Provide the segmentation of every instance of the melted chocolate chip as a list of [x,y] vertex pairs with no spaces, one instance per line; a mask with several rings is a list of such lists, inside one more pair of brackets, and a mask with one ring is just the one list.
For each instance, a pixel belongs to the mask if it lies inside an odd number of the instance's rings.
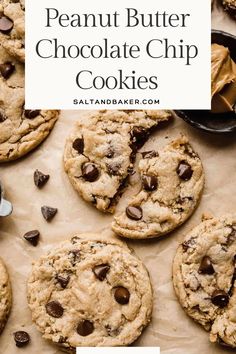
[[93,272],[97,278],[101,281],[103,281],[106,277],[107,274],[110,269],[110,266],[107,264],[100,264],[102,265],[98,265],[93,268]]
[[77,262],[78,261],[80,260],[80,251],[75,249],[75,250],[70,251],[69,254],[72,255],[72,265],[74,266]]
[[89,163],[84,163],[82,166],[82,175],[85,180],[89,182],[93,182],[97,180],[99,176],[99,171],[95,164],[91,163],[87,162]]
[[185,253],[188,249],[193,247],[196,243],[195,238],[193,237],[188,240],[183,242],[182,245],[184,251]]
[[11,76],[15,69],[15,67],[12,63],[8,62],[7,62],[3,64],[0,64],[0,72],[4,79],[8,79]]
[[4,122],[6,120],[6,116],[3,110],[0,109],[0,123]]
[[20,347],[24,347],[25,346],[29,343],[30,339],[30,337],[28,333],[24,331],[18,331],[14,333],[14,338],[16,346],[20,348]]
[[127,217],[133,220],[141,220],[143,216],[143,213],[141,207],[129,206],[126,209],[126,213]]
[[232,228],[232,229],[231,233],[227,236],[227,245],[230,245],[235,241],[236,237],[236,230]]
[[8,34],[12,29],[14,25],[12,21],[7,17],[5,16],[1,16],[0,19],[0,32],[5,33],[3,34]]
[[84,150],[84,139],[82,138],[79,138],[75,139],[72,145],[73,149],[75,149],[79,154],[83,154]]
[[180,178],[181,179],[185,181],[187,181],[191,179],[193,172],[192,168],[191,167],[188,162],[184,161],[181,161],[178,166],[176,171]]
[[46,309],[46,312],[51,316],[55,318],[59,318],[63,316],[64,310],[60,303],[57,301],[51,301],[45,305]]
[[124,305],[129,303],[130,295],[129,291],[126,288],[122,287],[117,287],[115,290],[114,296],[116,301],[120,304]]
[[92,322],[88,320],[82,320],[77,326],[77,333],[82,336],[87,336],[91,334],[94,330],[94,326]]
[[33,230],[28,232],[23,236],[29,243],[30,243],[35,247],[37,246],[39,239],[40,234],[38,230]]
[[206,274],[210,275],[214,274],[215,271],[212,264],[211,259],[209,256],[204,256],[201,261],[198,272],[201,274]]
[[56,275],[56,279],[57,281],[64,290],[67,286],[70,280],[70,278],[68,275],[67,277],[60,275]]
[[118,175],[121,168],[121,165],[117,163],[113,163],[105,165],[107,166],[107,171],[109,175],[114,175],[114,176]]
[[34,173],[34,181],[35,185],[39,188],[41,188],[46,184],[50,177],[49,175],[46,175],[38,170],[37,169]]
[[40,110],[26,110],[25,109],[24,114],[27,119],[33,119],[37,117],[40,113]]
[[58,210],[59,209],[47,206],[42,206],[41,209],[42,214],[45,220],[47,221],[51,221],[54,217],[56,214]]
[[225,291],[221,290],[215,290],[212,295],[212,297],[211,299],[213,304],[221,308],[223,308],[228,305],[229,299],[228,295]]
[[157,189],[158,183],[157,177],[152,175],[144,175],[142,179],[143,188],[147,191],[153,191]]
[[133,128],[131,132],[132,143],[134,144],[134,147],[141,148],[147,140],[150,134],[145,128],[139,127],[137,126]]
[[111,148],[109,148],[105,156],[108,158],[113,158],[115,154],[114,150]]
[[142,152],[142,158],[145,159],[150,159],[156,157],[160,156],[159,155],[158,152],[151,150],[153,151]]

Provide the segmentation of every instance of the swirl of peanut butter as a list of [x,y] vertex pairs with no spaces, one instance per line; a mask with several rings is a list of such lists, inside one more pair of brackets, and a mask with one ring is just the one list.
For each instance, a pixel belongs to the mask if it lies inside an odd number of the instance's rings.
[[236,100],[236,66],[235,62],[231,59],[229,49],[221,45],[216,44],[212,44],[211,49],[212,52],[211,57],[211,81],[212,103],[212,113],[221,113],[233,111]]

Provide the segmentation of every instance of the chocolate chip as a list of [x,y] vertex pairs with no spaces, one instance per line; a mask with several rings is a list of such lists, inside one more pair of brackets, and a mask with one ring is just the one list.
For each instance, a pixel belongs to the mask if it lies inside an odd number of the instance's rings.
[[119,174],[121,167],[122,166],[118,163],[109,163],[111,164],[106,164],[107,168],[107,171],[109,175],[113,175],[115,176]]
[[75,149],[79,154],[83,154],[84,150],[84,142],[83,138],[79,138],[75,139],[72,145],[73,149]]
[[113,158],[115,153],[113,149],[111,148],[109,148],[105,156],[108,158]]
[[0,72],[4,79],[8,79],[14,71],[15,70],[15,66],[11,63],[9,62],[7,62],[3,64],[0,64]]
[[56,214],[58,210],[59,209],[47,206],[42,206],[41,209],[42,214],[45,220],[47,221],[51,221],[54,217]]
[[80,260],[80,251],[75,249],[75,250],[70,251],[69,254],[70,255],[72,255],[72,265],[74,266],[77,262],[78,261]]
[[93,182],[97,180],[99,176],[99,171],[95,164],[91,163],[87,162],[89,163],[84,163],[82,166],[82,175],[83,177],[86,181]]
[[77,326],[77,333],[82,336],[87,336],[91,334],[94,330],[94,326],[92,322],[88,320],[82,320]]
[[1,108],[0,111],[0,123],[4,122],[6,120],[6,116],[3,110]]
[[176,172],[177,170],[177,173],[182,180],[187,181],[192,177],[193,171],[191,167],[188,162],[184,161],[181,161],[178,166]]
[[110,266],[107,264],[100,264],[102,265],[98,265],[93,268],[93,271],[96,277],[101,281],[103,281],[106,277],[107,274],[110,269]]
[[40,234],[38,230],[34,230],[30,231],[24,234],[24,236],[23,236],[25,239],[26,240],[34,246],[36,247],[38,243]]
[[230,245],[235,241],[236,237],[236,230],[232,228],[232,229],[231,233],[227,236],[227,245]]
[[150,134],[145,128],[139,127],[137,126],[133,128],[131,132],[132,143],[134,144],[134,147],[141,148],[147,140]]
[[183,242],[182,245],[184,251],[185,253],[188,249],[193,247],[196,243],[195,239],[197,238],[195,237],[193,237],[188,240]]
[[153,191],[157,189],[158,184],[157,177],[152,175],[144,175],[142,179],[143,188],[147,191]]
[[12,21],[7,17],[6,16],[2,16],[1,18],[0,16],[0,32],[5,33],[3,34],[8,34],[12,29],[14,25]]
[[212,264],[211,259],[209,256],[204,256],[201,261],[198,272],[201,274],[210,274],[208,275],[214,274],[215,271]]
[[33,119],[37,117],[40,113],[40,110],[26,110],[25,109],[24,114],[27,119]]
[[55,318],[59,318],[63,316],[64,310],[60,303],[57,301],[51,301],[45,305],[46,309],[46,312],[51,316]]
[[17,347],[22,347],[26,346],[29,342],[30,341],[30,337],[28,333],[24,331],[18,331],[14,333],[14,339]]
[[46,184],[50,177],[49,175],[46,175],[38,170],[37,169],[34,173],[34,181],[35,185],[39,188],[41,188]]
[[70,277],[69,276],[65,277],[61,275],[56,275],[56,279],[62,288],[65,289],[67,286],[70,280]]
[[117,287],[115,290],[114,296],[116,301],[120,304],[124,305],[129,303],[130,294],[128,290],[126,288],[122,287]]
[[225,291],[221,290],[215,290],[212,295],[212,297],[211,299],[213,304],[221,308],[226,307],[229,301],[229,299],[228,295]]
[[143,216],[143,213],[141,207],[129,206],[126,209],[126,213],[127,217],[133,220],[141,220]]
[[142,158],[145,159],[150,159],[156,157],[160,156],[159,155],[158,152],[151,150],[153,151],[142,152]]

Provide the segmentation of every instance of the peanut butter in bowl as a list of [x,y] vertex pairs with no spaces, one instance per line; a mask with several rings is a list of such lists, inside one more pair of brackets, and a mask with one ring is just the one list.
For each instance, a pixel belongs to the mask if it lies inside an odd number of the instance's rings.
[[211,66],[212,70],[211,77],[212,106],[211,113],[222,113],[231,112],[235,110],[236,98],[236,66],[235,62],[231,58],[229,49],[221,45],[214,43],[211,47]]

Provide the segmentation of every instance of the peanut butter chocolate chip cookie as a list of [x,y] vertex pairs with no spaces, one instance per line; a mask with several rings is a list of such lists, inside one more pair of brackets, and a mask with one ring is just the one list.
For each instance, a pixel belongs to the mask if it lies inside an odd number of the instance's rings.
[[236,348],[236,315],[235,266],[236,244],[236,215],[229,215],[218,219],[212,219],[204,221],[190,232],[178,249],[173,264],[173,281],[175,290],[180,303],[188,315],[210,332],[210,341],[217,342]]
[[147,271],[142,263],[127,246],[117,240],[104,240],[98,235],[81,235],[63,243],[35,262],[28,283],[28,301],[32,314],[32,318],[43,337],[63,346],[65,349],[72,350],[76,347],[81,346],[127,346],[139,337],[144,327],[149,323],[152,310],[152,289]]
[[0,258],[0,333],[3,331],[9,315],[12,303],[12,297],[11,286],[8,274],[5,266],[4,265],[2,260]]
[[166,111],[116,111],[99,111],[83,118],[78,122],[74,132],[67,141],[65,149],[64,160],[65,169],[74,188],[79,192],[83,199],[93,204],[98,209],[105,212],[113,212],[115,205],[128,177],[132,170],[136,152],[147,140],[152,130],[161,122],[169,120],[172,115]]
[[151,151],[143,153],[143,157],[139,163],[139,171],[141,175],[142,184],[140,192],[132,199],[124,212],[114,218],[112,226],[113,231],[121,236],[129,238],[145,239],[162,236],[168,233],[183,223],[192,213],[195,209],[200,198],[204,185],[204,176],[203,167],[200,159],[189,144],[187,137],[182,137],[177,139],[160,151]]
[[0,9],[0,42],[3,47],[12,55],[16,57],[21,61],[24,62],[25,58],[24,40],[25,32],[25,5],[24,0],[1,0]]
[[222,3],[225,10],[226,11],[233,17],[236,19],[236,0],[223,0]]
[[8,161],[16,159],[26,154],[42,142],[50,132],[56,122],[58,115],[58,111],[32,110],[25,110],[24,105],[25,100],[24,93],[24,65],[17,61],[14,57],[10,56],[6,50],[0,45],[0,162]]

